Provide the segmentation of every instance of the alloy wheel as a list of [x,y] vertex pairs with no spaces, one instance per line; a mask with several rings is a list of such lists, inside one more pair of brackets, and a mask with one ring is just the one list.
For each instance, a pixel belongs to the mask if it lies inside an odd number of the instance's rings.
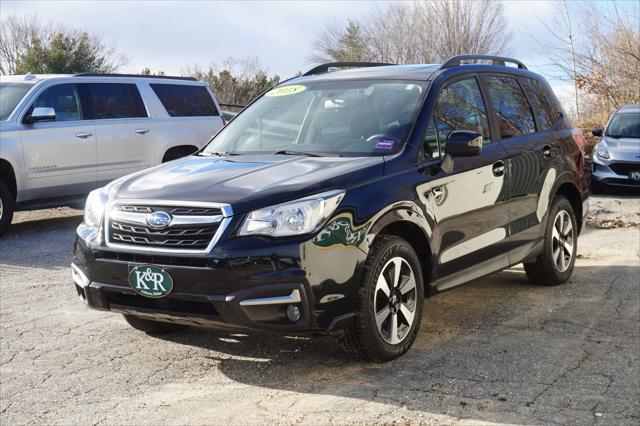
[[374,303],[376,327],[383,340],[390,344],[395,345],[403,341],[408,335],[415,318],[417,304],[416,300],[417,292],[415,275],[409,263],[403,257],[394,257],[387,262],[379,274],[375,288]]
[[555,265],[559,272],[565,272],[569,267],[573,258],[574,253],[574,232],[571,218],[566,210],[560,210],[556,216],[552,230],[552,255]]

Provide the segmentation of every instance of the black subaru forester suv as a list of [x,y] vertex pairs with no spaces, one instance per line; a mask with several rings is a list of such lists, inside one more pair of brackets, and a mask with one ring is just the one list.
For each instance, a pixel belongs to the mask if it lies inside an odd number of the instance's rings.
[[88,196],[84,222],[78,227],[72,273],[77,293],[91,307],[121,313],[132,327],[153,334],[174,332],[188,325],[297,334],[328,334],[338,337],[349,351],[374,361],[387,361],[402,355],[412,344],[419,328],[425,297],[522,262],[532,281],[546,286],[567,282],[574,266],[578,238],[588,206],[584,158],[579,134],[570,124],[546,81],[514,59],[473,55],[450,58],[442,65],[389,66],[382,64],[352,63],[325,64],[273,88],[249,105],[196,154],[121,178]]

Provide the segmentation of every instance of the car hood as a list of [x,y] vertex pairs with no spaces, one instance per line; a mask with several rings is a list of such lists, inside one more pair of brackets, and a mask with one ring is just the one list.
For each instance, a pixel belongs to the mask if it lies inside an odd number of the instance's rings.
[[117,183],[114,199],[146,199],[180,201],[229,203],[235,214],[334,189],[346,189],[363,181],[382,175],[384,163],[383,157],[361,157],[357,158],[337,157],[309,157],[274,155],[241,155],[226,157],[206,157],[192,156],[167,163],[121,178]]
[[618,138],[618,139],[605,136],[599,144],[607,149],[611,156],[611,160],[640,162],[640,139],[634,138]]

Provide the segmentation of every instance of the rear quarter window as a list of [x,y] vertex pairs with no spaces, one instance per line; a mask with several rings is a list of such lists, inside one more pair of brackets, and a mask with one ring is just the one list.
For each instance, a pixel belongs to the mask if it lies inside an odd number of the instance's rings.
[[562,117],[562,110],[557,100],[551,91],[550,87],[536,80],[528,78],[523,78],[522,81],[524,88],[528,95],[534,109],[539,128],[539,130],[545,130],[554,126]]
[[196,86],[172,84],[155,84],[149,84],[160,100],[169,115],[173,117],[204,116],[215,116],[219,115],[218,111],[212,98],[206,87],[202,86]]

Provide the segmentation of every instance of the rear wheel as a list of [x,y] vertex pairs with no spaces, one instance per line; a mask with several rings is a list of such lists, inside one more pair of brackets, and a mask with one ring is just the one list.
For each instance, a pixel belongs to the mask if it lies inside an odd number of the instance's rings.
[[186,325],[162,322],[144,319],[133,315],[128,315],[123,315],[126,322],[135,329],[142,331],[150,335],[159,335],[173,333],[187,329]]
[[15,203],[13,195],[4,181],[0,180],[0,237],[2,237],[9,227],[11,223],[13,216],[14,211]]
[[356,356],[378,362],[385,362],[397,358],[406,352],[414,342],[421,320],[424,295],[420,262],[413,248],[403,239],[393,236],[380,236],[373,245],[364,268],[364,279],[357,296],[356,318],[352,327],[346,329],[341,341],[343,347]]
[[566,282],[572,274],[577,250],[577,223],[571,203],[563,196],[557,196],[552,202],[546,229],[543,251],[534,262],[524,264],[525,271],[530,280],[540,285],[557,285]]

